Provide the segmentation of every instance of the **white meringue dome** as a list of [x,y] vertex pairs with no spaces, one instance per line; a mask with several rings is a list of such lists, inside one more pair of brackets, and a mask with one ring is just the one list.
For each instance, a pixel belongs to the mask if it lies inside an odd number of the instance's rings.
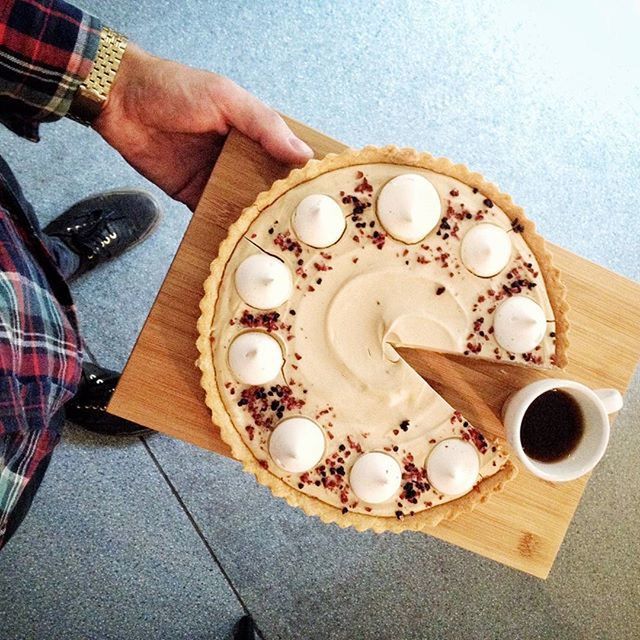
[[372,504],[387,502],[397,494],[401,483],[401,468],[397,461],[388,454],[380,452],[370,452],[359,457],[351,468],[349,480],[352,490],[359,499]]
[[461,261],[468,270],[478,276],[488,278],[500,273],[510,262],[512,251],[512,242],[506,230],[492,223],[481,223],[472,227],[463,237],[461,241],[460,253]]
[[275,338],[263,332],[257,331],[249,331],[238,335],[230,345],[228,355],[229,366],[236,379],[242,383],[252,385],[260,385],[271,381],[279,375],[284,362],[281,346]]
[[386,183],[380,192],[377,202],[377,215],[384,229],[394,238],[408,244],[413,244],[422,240],[439,222],[441,215],[441,203],[439,195],[432,183],[421,175],[408,173],[397,176]]
[[310,470],[318,464],[324,455],[325,443],[322,429],[311,419],[302,416],[288,418],[280,422],[271,434],[269,441],[269,452],[276,464],[287,472],[300,473]]
[[438,443],[431,451],[426,462],[426,471],[429,483],[439,492],[446,495],[462,495],[470,491],[479,480],[480,460],[475,446],[469,442],[459,438],[449,438]]
[[293,230],[299,239],[306,244],[315,248],[325,248],[331,246],[339,240],[345,230],[346,224],[345,216],[339,204],[331,197],[321,194],[313,194],[304,198],[298,205],[292,219]]
[[542,308],[532,299],[522,295],[508,298],[499,305],[494,313],[493,322],[494,335],[497,342],[506,350],[515,353],[524,353],[532,351],[543,340],[546,330],[546,317]]
[[291,296],[293,284],[290,270],[282,261],[270,255],[263,253],[258,253],[248,257],[241,262],[235,273],[235,283],[236,289],[241,298],[250,306],[260,309],[269,309],[277,307],[284,303]]

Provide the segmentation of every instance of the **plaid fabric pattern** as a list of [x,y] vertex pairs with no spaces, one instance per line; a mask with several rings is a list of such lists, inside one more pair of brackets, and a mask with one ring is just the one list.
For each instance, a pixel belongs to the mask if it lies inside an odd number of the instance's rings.
[[38,467],[55,447],[60,438],[59,434],[50,430],[44,431],[32,431],[28,433],[15,433],[0,439],[0,549],[2,548],[10,518],[28,483]]
[[[82,346],[74,311],[68,293],[33,225],[22,209],[20,198],[9,189],[4,209],[0,203],[0,549],[14,512],[39,465],[48,457],[58,441],[62,406],[75,394],[81,374]],[[20,136],[38,141],[40,123],[55,120],[66,115],[77,87],[89,75],[97,50],[101,25],[96,18],[61,0],[0,0],[0,121]]]
[[81,370],[82,346],[74,320],[56,299],[45,274],[34,260],[23,237],[10,217],[0,208],[0,334],[0,435],[46,429],[52,418],[75,393]]
[[57,425],[63,405],[75,394],[81,373],[82,346],[73,311],[61,305],[55,296],[45,273],[34,259],[29,244],[35,241],[26,230],[21,231],[6,211],[0,209],[0,549],[11,513],[36,468],[51,451],[59,439]]
[[17,134],[35,141],[39,139],[38,126],[40,122],[52,121],[63,117],[69,110],[72,98],[78,86],[89,74],[97,51],[101,22],[89,14],[61,0],[1,0],[0,5],[0,120]]

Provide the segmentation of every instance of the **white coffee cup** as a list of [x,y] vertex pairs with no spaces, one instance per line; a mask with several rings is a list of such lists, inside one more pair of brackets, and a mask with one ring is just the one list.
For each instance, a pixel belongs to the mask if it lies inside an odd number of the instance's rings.
[[[507,437],[512,449],[526,469],[540,478],[554,482],[566,482],[577,478],[592,470],[603,456],[609,440],[610,428],[608,415],[619,411],[623,405],[622,395],[616,389],[601,389],[593,390],[580,383],[564,379],[543,379],[527,385],[510,396],[503,407],[502,414]],[[560,389],[572,397],[578,404],[582,412],[584,428],[582,438],[573,451],[566,458],[553,462],[544,462],[531,458],[524,452],[520,435],[523,418],[531,403],[542,394],[553,389]]]

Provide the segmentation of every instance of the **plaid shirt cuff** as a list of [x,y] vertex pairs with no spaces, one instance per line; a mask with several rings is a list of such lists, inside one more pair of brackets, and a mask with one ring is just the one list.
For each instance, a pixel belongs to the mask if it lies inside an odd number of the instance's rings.
[[65,116],[70,107],[72,99],[78,87],[89,75],[97,52],[101,22],[89,14],[61,0],[6,0],[0,4],[0,121],[20,136],[35,141],[39,139],[39,123],[53,121]]

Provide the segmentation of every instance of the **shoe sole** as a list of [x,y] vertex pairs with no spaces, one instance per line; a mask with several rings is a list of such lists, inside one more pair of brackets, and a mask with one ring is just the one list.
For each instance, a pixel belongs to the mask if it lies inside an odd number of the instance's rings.
[[72,419],[66,418],[67,423],[72,425],[77,428],[91,433],[95,435],[105,436],[119,438],[130,438],[154,435],[159,432],[141,426],[139,429],[123,432],[111,432],[107,430],[102,430],[84,425],[74,421]]

